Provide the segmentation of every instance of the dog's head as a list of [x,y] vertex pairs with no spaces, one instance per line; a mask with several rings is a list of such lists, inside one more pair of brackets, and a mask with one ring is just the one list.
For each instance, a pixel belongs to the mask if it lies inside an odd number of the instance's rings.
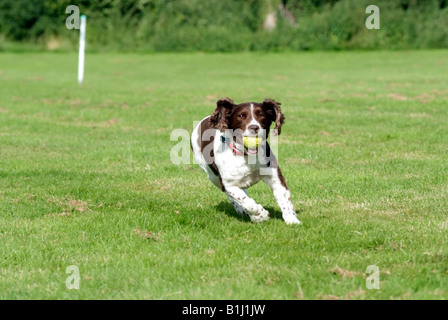
[[251,136],[259,135],[259,132],[263,129],[269,132],[271,124],[275,122],[275,126],[273,134],[280,134],[282,125],[286,117],[282,114],[280,106],[282,104],[271,99],[266,99],[261,103],[250,102],[242,103],[237,105],[230,98],[223,98],[217,101],[217,106],[214,112],[211,116],[210,120],[211,126],[223,132],[227,129],[240,129],[244,135]]
[[217,106],[210,118],[210,122],[211,126],[223,132],[228,129],[235,131],[235,141],[242,144],[242,137],[253,137],[257,136],[266,139],[269,135],[271,124],[275,123],[273,134],[281,134],[281,127],[284,122],[285,116],[281,113],[280,103],[270,99],[265,99],[262,103],[248,102],[239,104],[235,104],[230,98],[223,98],[217,101]]

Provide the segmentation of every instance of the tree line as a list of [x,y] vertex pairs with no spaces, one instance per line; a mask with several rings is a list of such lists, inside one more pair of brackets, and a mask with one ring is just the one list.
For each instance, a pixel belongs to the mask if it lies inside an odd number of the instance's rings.
[[[68,16],[65,10],[69,5],[76,5],[88,20],[88,50],[151,51],[208,51],[212,52],[253,51],[316,50],[442,48],[448,48],[448,0],[381,0],[377,1],[367,0],[0,0],[0,49],[2,42],[25,43],[48,49],[73,50],[77,47],[78,34],[64,25]],[[366,28],[366,7],[373,4],[380,8],[380,30],[370,30]]]

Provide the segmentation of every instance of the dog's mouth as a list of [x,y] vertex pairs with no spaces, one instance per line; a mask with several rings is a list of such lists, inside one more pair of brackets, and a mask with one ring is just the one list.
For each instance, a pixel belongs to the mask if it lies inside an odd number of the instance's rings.
[[[241,147],[238,149],[243,150],[244,150],[244,153],[250,155],[255,155],[258,153],[259,149],[263,142],[259,143],[244,143],[244,139],[248,139],[246,138],[252,139],[257,137],[247,136],[236,136],[235,139],[236,144]],[[258,141],[262,141],[261,136]]]
[[251,149],[245,146],[244,147],[245,153],[249,154],[250,155],[254,155],[258,153],[258,148]]

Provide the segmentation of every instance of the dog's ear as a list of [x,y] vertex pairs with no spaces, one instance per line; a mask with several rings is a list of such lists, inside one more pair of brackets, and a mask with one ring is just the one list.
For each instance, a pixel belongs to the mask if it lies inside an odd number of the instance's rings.
[[281,126],[282,126],[286,117],[282,114],[280,106],[282,104],[272,99],[266,99],[263,101],[263,105],[267,110],[271,111],[272,117],[272,121],[275,122],[275,126],[273,134],[278,136],[281,132]]
[[235,105],[233,101],[229,98],[226,97],[221,99],[216,102],[217,106],[210,118],[210,121],[211,127],[215,128],[221,131],[222,132],[228,129],[228,121],[232,110]]

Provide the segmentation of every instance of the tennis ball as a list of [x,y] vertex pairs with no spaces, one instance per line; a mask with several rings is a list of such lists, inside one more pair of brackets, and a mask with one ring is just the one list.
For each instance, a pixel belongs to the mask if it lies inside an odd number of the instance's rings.
[[254,149],[258,148],[259,142],[260,144],[260,139],[257,135],[257,137],[250,137],[246,136],[244,137],[243,138],[243,142],[245,147],[249,149]]

